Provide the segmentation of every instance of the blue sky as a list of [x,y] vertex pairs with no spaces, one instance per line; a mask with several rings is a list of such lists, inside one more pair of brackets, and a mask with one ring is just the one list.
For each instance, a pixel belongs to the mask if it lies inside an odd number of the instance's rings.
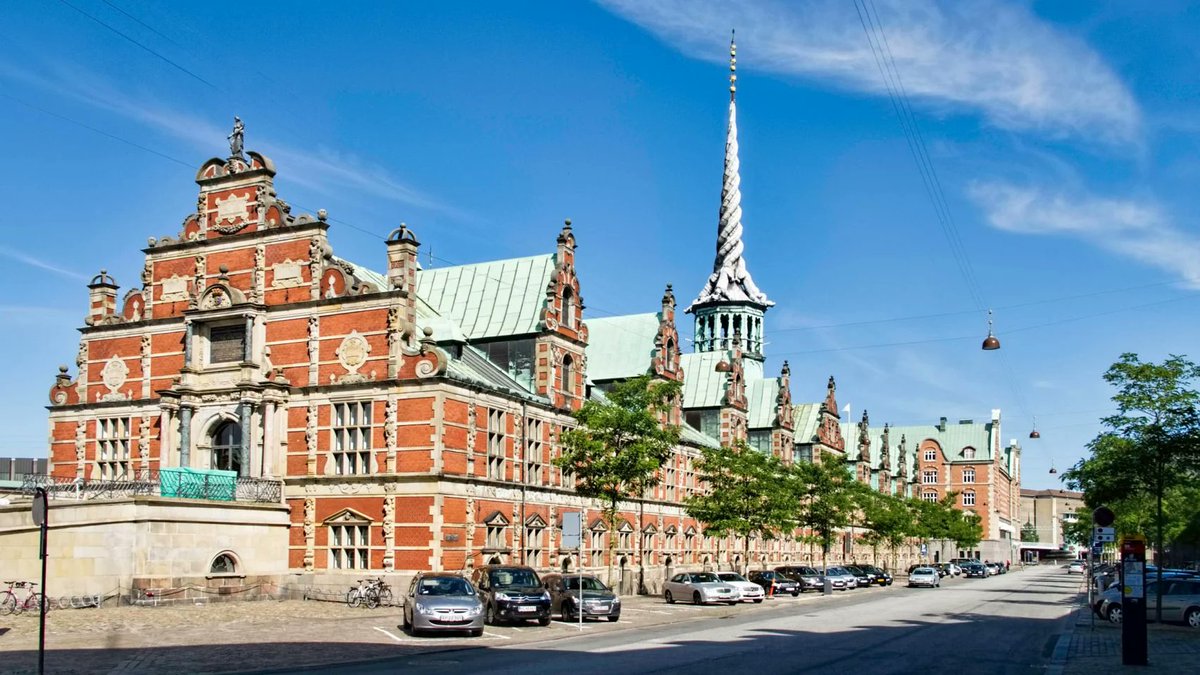
[[[729,28],[738,28],[740,145],[747,260],[758,284],[778,304],[767,316],[769,371],[790,360],[796,401],[819,401],[830,373],[856,419],[868,407],[873,423],[910,424],[1004,413],[1004,436],[1022,440],[1026,486],[1050,487],[1049,467],[1073,464],[1111,406],[1101,373],[1125,350],[1153,359],[1194,352],[1200,264],[1194,189],[1200,174],[1199,58],[1193,48],[1200,12],[1184,3],[875,2],[876,10],[974,280],[968,286],[923,184],[855,7],[850,2],[690,1],[345,5],[341,3],[153,3],[134,0],[73,0],[7,5],[0,28],[0,117],[9,159],[0,165],[0,355],[4,353],[0,455],[42,455],[45,450],[45,398],[58,364],[73,362],[90,277],[104,266],[126,288],[137,280],[145,238],[175,235],[195,201],[194,169],[224,152],[233,114],[246,120],[246,144],[277,161],[279,194],[300,210],[329,209],[336,252],[363,265],[384,267],[383,236],[403,220],[413,227],[438,266],[549,251],[564,216],[574,221],[585,304],[590,317],[654,310],[668,281],[684,304],[700,290],[711,267],[722,166]],[[1000,352],[980,351],[987,320],[981,305],[994,307]],[[1035,414],[1042,439],[1027,439]]]

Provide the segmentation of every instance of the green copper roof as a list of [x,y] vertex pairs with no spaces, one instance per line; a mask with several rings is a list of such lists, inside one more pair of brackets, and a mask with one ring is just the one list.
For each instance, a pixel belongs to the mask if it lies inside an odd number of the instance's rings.
[[713,438],[705,434],[685,423],[681,427],[681,441],[697,446],[704,447],[719,448],[720,444],[719,440]]
[[815,443],[817,439],[817,432],[820,422],[820,403],[815,403],[793,405],[793,414],[794,442],[800,444]]
[[546,291],[555,265],[554,254],[450,267],[421,270],[417,273],[417,292],[439,315],[452,319],[469,339],[474,340],[539,333]]
[[681,354],[681,367],[684,376],[683,391],[683,408],[721,407],[723,403],[726,374],[716,372],[715,367],[726,355],[722,352],[702,352],[702,353]]
[[652,313],[590,319],[585,322],[588,328],[588,344],[586,350],[588,379],[594,382],[630,378],[645,374],[650,370],[654,347],[654,342],[660,323],[659,315]]
[[752,429],[774,427],[776,415],[776,403],[780,388],[777,378],[755,380],[747,382],[747,395],[749,408],[748,427]]
[[[899,443],[903,436],[906,442],[908,471],[910,478],[916,476],[917,448],[924,440],[931,439],[937,442],[949,463],[972,463],[989,462],[993,460],[994,424],[989,422],[947,422],[944,431],[935,424],[889,427],[889,457],[893,476],[898,472]],[[870,465],[877,469],[881,457],[882,441],[882,427],[870,426],[868,430],[870,439]],[[847,443],[847,459],[852,460],[858,457],[858,425],[854,424],[842,424],[842,431]],[[966,448],[975,448],[975,459],[966,459],[963,455]]]

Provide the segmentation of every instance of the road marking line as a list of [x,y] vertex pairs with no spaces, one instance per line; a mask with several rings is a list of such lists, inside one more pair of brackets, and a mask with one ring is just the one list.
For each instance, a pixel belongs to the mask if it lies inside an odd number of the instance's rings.
[[374,629],[381,632],[390,637],[397,642],[407,642],[407,640],[403,639],[384,629],[379,627],[374,627]]
[[504,639],[508,641],[512,637],[499,634],[496,634],[486,631],[482,634],[489,637]]
[[524,632],[524,630],[520,628],[514,627],[513,626],[513,630],[519,632]]

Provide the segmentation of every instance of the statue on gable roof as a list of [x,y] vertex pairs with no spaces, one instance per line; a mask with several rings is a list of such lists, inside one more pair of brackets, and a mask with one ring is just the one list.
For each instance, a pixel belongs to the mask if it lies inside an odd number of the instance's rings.
[[231,158],[243,158],[244,128],[244,124],[239,116],[235,116],[234,126],[231,134],[227,137],[230,144]]

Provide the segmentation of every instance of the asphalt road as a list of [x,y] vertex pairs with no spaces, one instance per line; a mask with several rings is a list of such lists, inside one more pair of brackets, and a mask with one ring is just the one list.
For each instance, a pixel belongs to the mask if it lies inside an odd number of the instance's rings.
[[1059,568],[1044,568],[978,580],[956,579],[937,589],[899,589],[894,593],[874,594],[868,589],[838,602],[777,608],[740,616],[705,618],[658,627],[565,637],[540,642],[461,649],[338,668],[339,673],[362,675],[410,670],[423,673],[569,673],[580,675],[591,673],[748,673],[848,672],[876,674],[897,673],[1026,673],[1043,671],[1080,588],[1079,576],[1068,576]]

